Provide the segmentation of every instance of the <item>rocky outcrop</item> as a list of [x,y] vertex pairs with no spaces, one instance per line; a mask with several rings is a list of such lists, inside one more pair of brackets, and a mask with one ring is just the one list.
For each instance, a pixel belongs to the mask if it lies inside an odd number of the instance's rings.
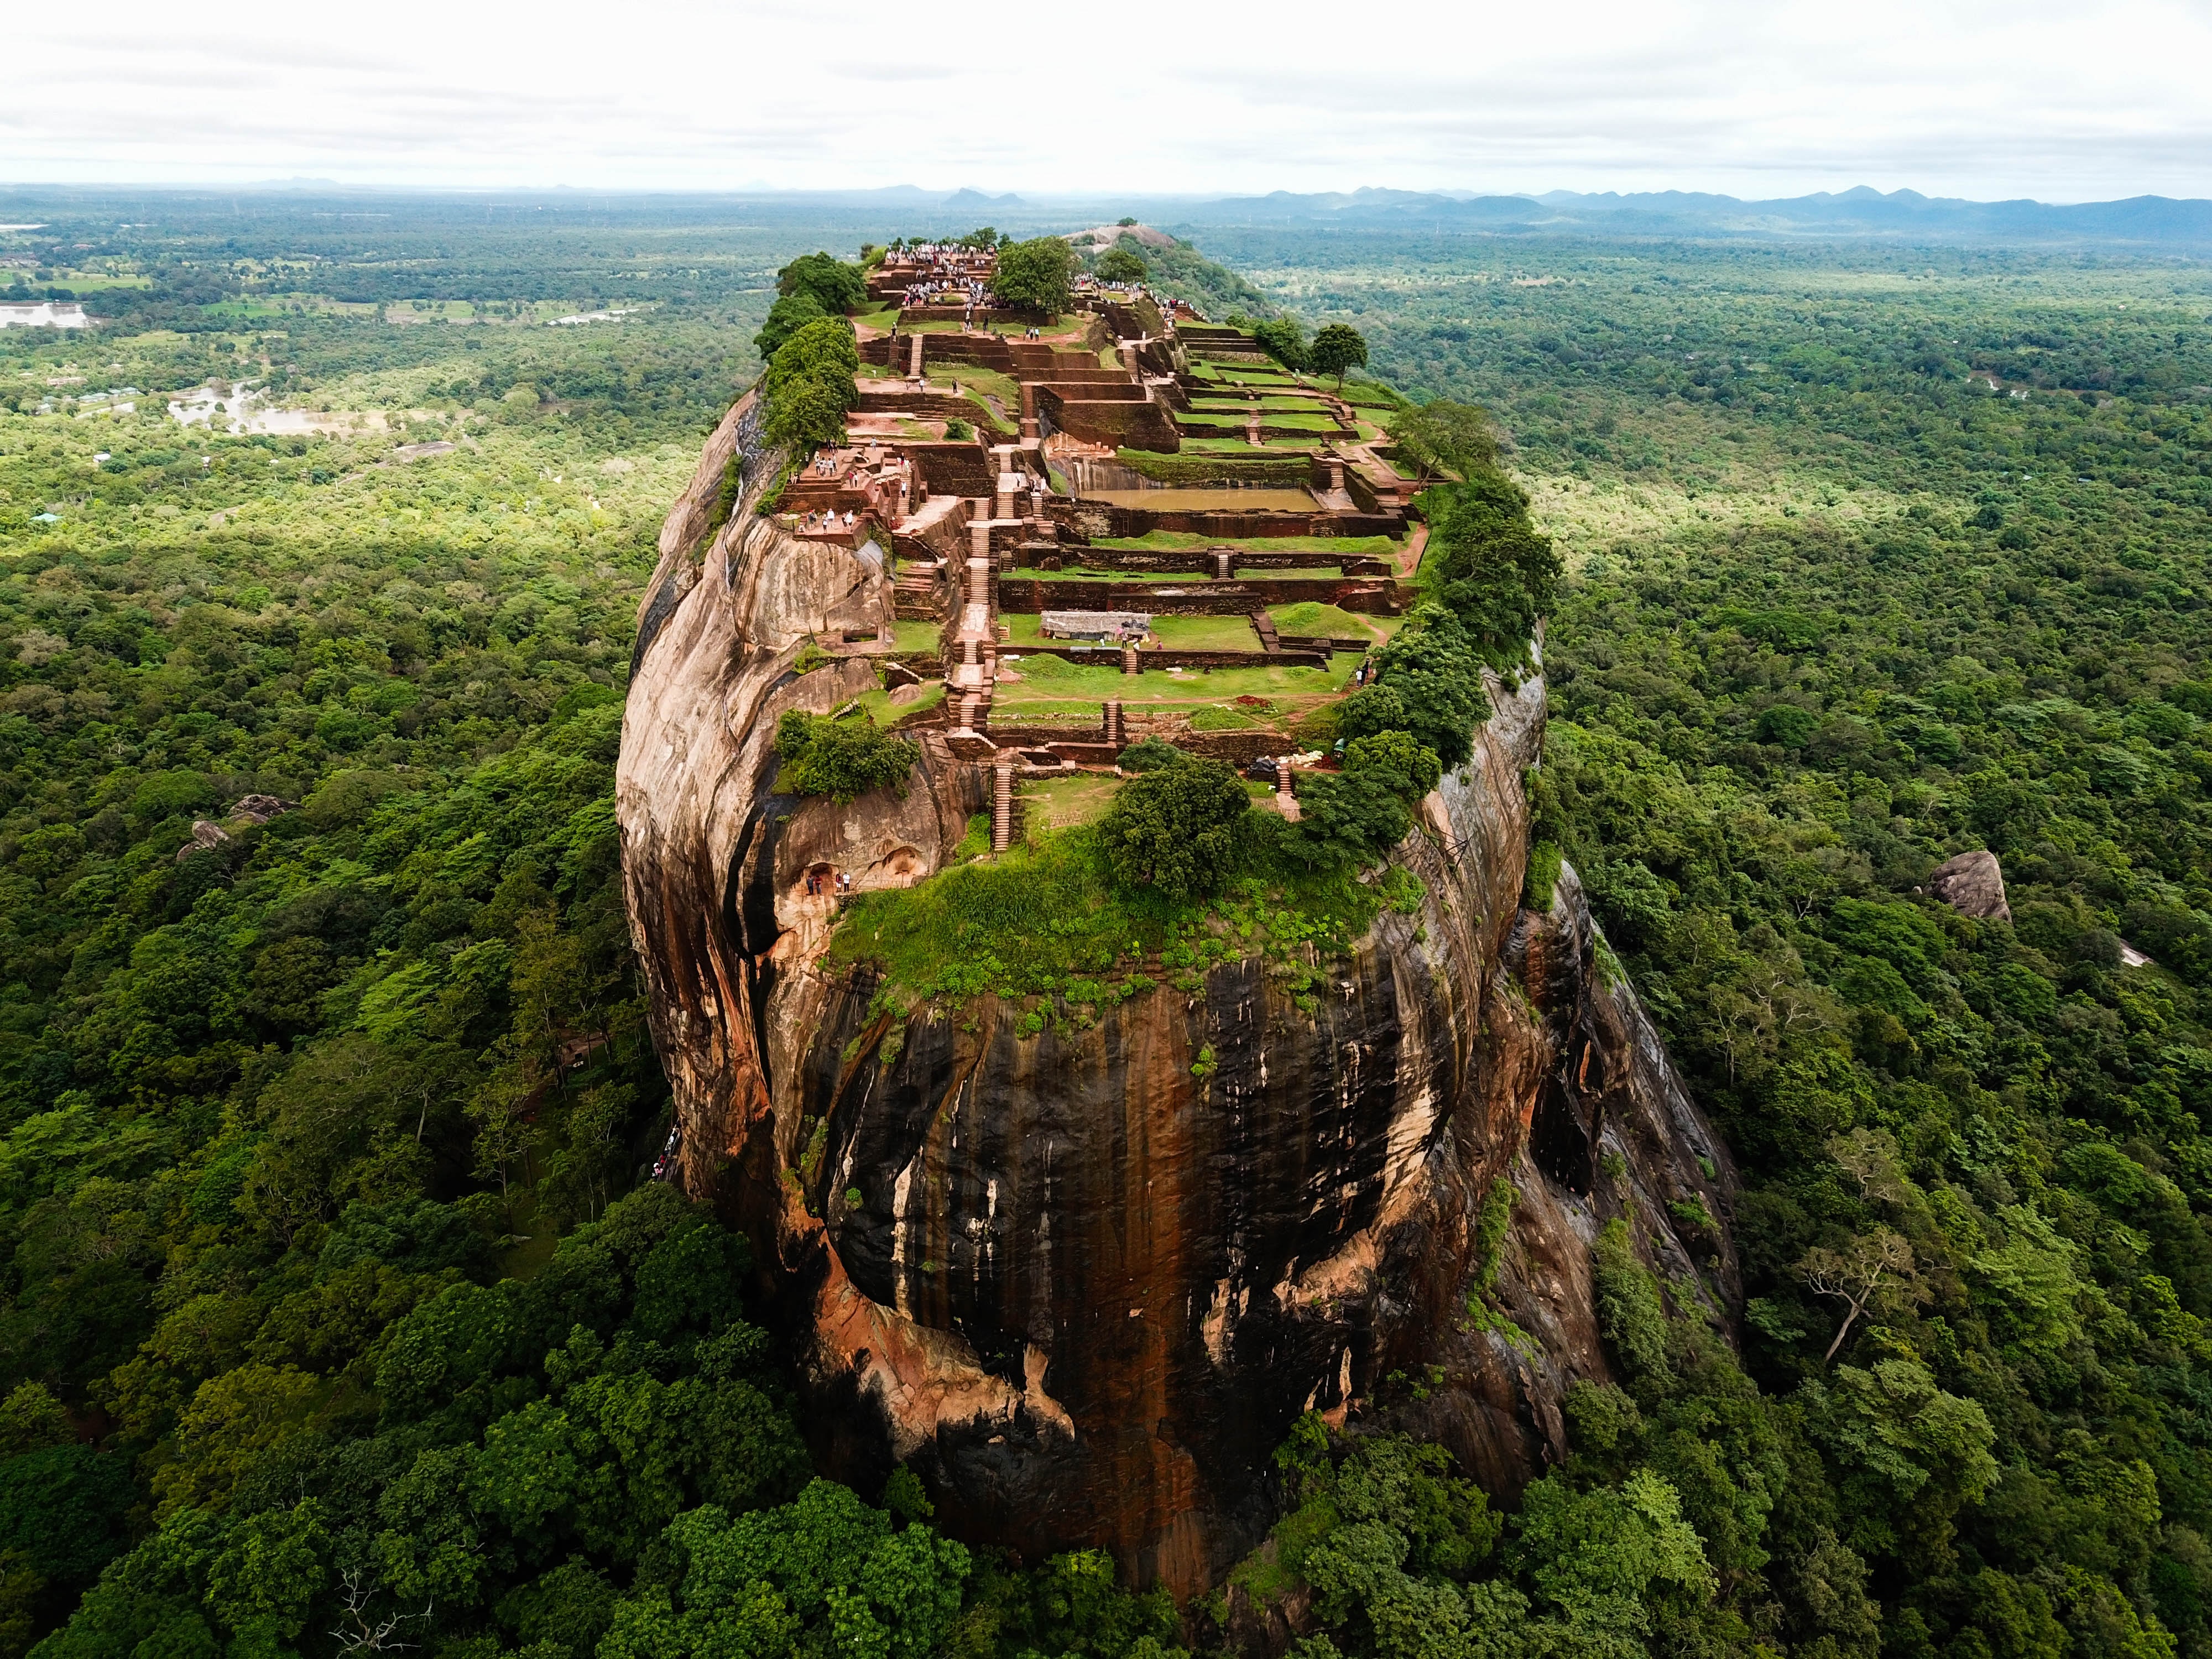
[[[1309,992],[1254,959],[1217,968],[1192,992],[1158,984],[1079,1028],[1030,1033],[1018,1007],[987,997],[905,1014],[880,1002],[870,972],[833,969],[820,956],[835,906],[806,891],[808,872],[832,863],[863,888],[922,879],[943,866],[982,798],[979,772],[925,758],[903,798],[884,792],[844,807],[776,794],[771,728],[785,708],[829,708],[860,683],[860,668],[791,672],[803,636],[880,602],[881,571],[844,550],[794,540],[744,510],[707,542],[700,501],[743,443],[733,412],[664,535],[663,562],[647,599],[617,776],[629,903],[684,1136],[681,1179],[751,1236],[775,1312],[800,1340],[811,1429],[823,1467],[868,1490],[901,1461],[922,1474],[951,1531],[1034,1553],[1081,1545],[1113,1548],[1133,1578],[1186,1593],[1212,1585],[1265,1531],[1268,1457],[1301,1411],[1364,1411],[1394,1371],[1439,1378],[1409,1410],[1492,1489],[1510,1493],[1565,1449],[1559,1401],[1571,1380],[1607,1371],[1593,1310],[1588,1244],[1608,1215],[1633,1212],[1639,1242],[1677,1293],[1728,1307],[1737,1283],[1725,1225],[1733,1176],[1564,872],[1545,912],[1522,908],[1528,826],[1521,775],[1541,753],[1543,682],[1496,683],[1471,763],[1444,779],[1393,860],[1419,877],[1424,896],[1410,914],[1389,908]],[[1518,1194],[1498,1261],[1485,1263],[1481,1218],[1502,1180]]]
[[1933,896],[1963,914],[1975,919],[2008,921],[2011,920],[2000,864],[1996,855],[1984,849],[1956,854],[1937,867],[1929,879],[1929,890]]

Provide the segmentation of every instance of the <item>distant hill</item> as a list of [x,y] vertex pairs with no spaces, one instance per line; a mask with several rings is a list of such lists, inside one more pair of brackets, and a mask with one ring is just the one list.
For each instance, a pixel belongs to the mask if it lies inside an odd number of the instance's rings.
[[1753,202],[1723,195],[1679,191],[1588,194],[1561,191],[1540,196],[1464,196],[1381,189],[1224,198],[1190,205],[1184,216],[1193,222],[1306,222],[1384,228],[1392,225],[1558,232],[1584,228],[1598,234],[1750,237],[1845,236],[1952,241],[2095,241],[2212,246],[2212,201],[2146,196],[2102,203],[2055,204],[2024,199],[1990,203],[1928,197],[1907,189],[1887,194],[1863,186],[1844,191]]

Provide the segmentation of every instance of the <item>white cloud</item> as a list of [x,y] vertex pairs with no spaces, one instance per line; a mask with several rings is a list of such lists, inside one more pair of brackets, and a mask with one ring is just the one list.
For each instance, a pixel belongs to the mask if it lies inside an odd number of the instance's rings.
[[1400,188],[1492,190],[1692,188],[1765,196],[1862,184],[1980,197],[2212,193],[2212,10],[2201,0],[1832,3],[1587,0],[1547,7],[1407,0],[1358,8],[1286,0],[1263,9],[1213,0],[1103,15],[1091,9],[1036,7],[937,22],[898,9],[656,0],[620,8],[555,0],[529,9],[461,0],[431,9],[230,7],[182,28],[174,6],[116,0],[88,14],[43,6],[10,21],[11,85],[0,106],[0,179],[160,181],[321,176],[356,183],[715,188],[759,179],[796,188],[913,183],[1035,191]]

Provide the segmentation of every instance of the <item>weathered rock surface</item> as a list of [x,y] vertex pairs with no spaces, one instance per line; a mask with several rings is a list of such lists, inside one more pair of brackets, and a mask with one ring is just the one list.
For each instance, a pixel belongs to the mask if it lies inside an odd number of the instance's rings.
[[[866,674],[859,666],[789,672],[804,635],[885,602],[883,572],[841,550],[794,540],[745,511],[701,547],[724,461],[747,444],[744,404],[722,426],[663,534],[661,565],[644,605],[617,781],[630,916],[652,986],[653,1024],[684,1127],[682,1179],[752,1236],[777,1315],[801,1338],[811,1426],[823,1467],[868,1490],[902,1460],[923,1474],[951,1531],[1035,1554],[1078,1545],[1112,1547],[1134,1577],[1187,1593],[1212,1584],[1265,1531],[1267,1457],[1301,1411],[1353,1409],[1392,1371],[1443,1368],[1415,1418],[1493,1490],[1511,1493],[1565,1449],[1558,1401],[1574,1378],[1604,1374],[1587,1246],[1607,1217],[1632,1208],[1641,1249],[1717,1309],[1735,1299],[1729,1160],[1674,1075],[1649,1020],[1608,961],[1570,869],[1542,915],[1521,908],[1528,828],[1520,774],[1541,751],[1543,682],[1496,685],[1474,757],[1424,803],[1424,824],[1394,855],[1426,890],[1416,914],[1385,909],[1306,1007],[1256,959],[1218,968],[1190,994],[1161,986],[1067,1033],[1020,1034],[1021,1008],[988,998],[906,1017],[876,1007],[871,975],[833,973],[817,959],[835,904],[805,894],[807,872],[833,862],[864,889],[921,878],[943,866],[987,787],[980,771],[926,762],[904,799],[884,792],[846,807],[775,795],[772,726],[785,708],[830,708]],[[1526,1336],[1467,1316],[1484,1201],[1501,1179],[1519,1193],[1492,1299]],[[1672,1216],[1704,1212],[1717,1221],[1689,1237]]]
[[1969,917],[2009,921],[2010,918],[2000,863],[1996,855],[1985,850],[1958,854],[1941,865],[1929,878],[1929,890],[1937,898]]

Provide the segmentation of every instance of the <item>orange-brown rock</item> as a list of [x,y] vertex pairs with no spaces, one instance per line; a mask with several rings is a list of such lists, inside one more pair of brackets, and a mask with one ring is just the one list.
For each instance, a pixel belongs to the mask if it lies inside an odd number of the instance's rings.
[[[1437,1380],[1397,1414],[1446,1442],[1487,1486],[1510,1494],[1565,1448],[1559,1400],[1574,1378],[1604,1374],[1587,1247],[1605,1218],[1632,1206],[1641,1245],[1678,1282],[1723,1305],[1735,1286],[1729,1241],[1669,1231],[1668,1203],[1692,1197],[1723,1218],[1733,1188],[1726,1156],[1675,1079],[1652,1027],[1607,957],[1568,869],[1542,915],[1521,907],[1528,827],[1521,775],[1540,755],[1543,683],[1496,684],[1471,763],[1445,778],[1393,860],[1419,877],[1425,896],[1410,915],[1389,908],[1305,997],[1254,959],[1216,969],[1194,992],[1161,986],[1105,1012],[1086,1029],[1025,1035],[1018,1008],[988,997],[905,1016],[878,1008],[871,975],[836,972],[821,960],[836,902],[808,890],[810,872],[848,869],[860,889],[922,879],[943,866],[988,787],[981,771],[925,759],[903,798],[885,791],[845,806],[776,794],[771,731],[786,708],[830,708],[864,682],[858,665],[791,672],[808,633],[874,622],[886,573],[845,550],[790,538],[746,507],[709,538],[708,510],[730,453],[754,444],[746,404],[725,422],[663,533],[661,564],[644,605],[617,780],[629,904],[684,1137],[680,1176],[753,1237],[776,1312],[796,1338],[818,1460],[868,1492],[900,1461],[924,1476],[950,1531],[1035,1554],[1080,1545],[1112,1548],[1133,1579],[1188,1593],[1213,1584],[1266,1531],[1268,1456],[1302,1411],[1363,1411],[1393,1371]],[[1468,1316],[1483,1205],[1501,1179],[1519,1193],[1490,1299],[1525,1335]],[[744,477],[756,490],[773,458],[751,456]]]

